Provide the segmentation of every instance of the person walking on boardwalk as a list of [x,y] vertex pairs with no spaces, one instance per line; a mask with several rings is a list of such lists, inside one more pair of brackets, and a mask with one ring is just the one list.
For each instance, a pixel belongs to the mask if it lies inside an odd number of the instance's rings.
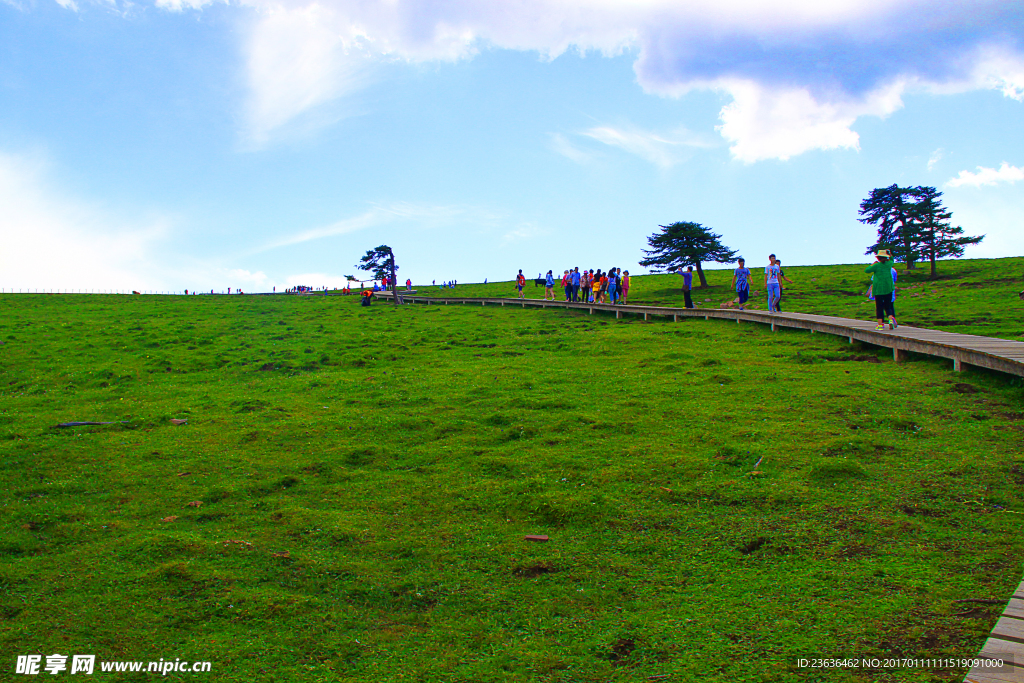
[[608,278],[608,286],[607,284],[609,301],[611,304],[615,304],[617,300],[618,286],[618,280],[615,266],[608,271],[607,280]]
[[517,298],[525,298],[523,291],[525,284],[526,280],[523,274],[521,269],[520,269],[516,278],[516,286],[518,291]]
[[875,301],[877,324],[875,330],[884,330],[887,316],[889,329],[893,330],[898,327],[895,316],[894,301],[895,285],[893,279],[891,266],[888,261],[891,257],[890,251],[882,249],[876,253],[876,262],[868,266],[864,271],[872,275],[871,291]]
[[780,286],[779,281],[780,273],[780,269],[776,261],[776,256],[770,253],[769,260],[769,264],[765,269],[765,286],[768,298],[769,313],[778,312],[776,307],[780,294]]
[[545,277],[545,300],[548,300],[549,296],[551,301],[555,301],[554,285],[555,286],[553,275],[553,271],[549,270]]
[[[893,306],[895,305],[895,301],[897,297],[897,293],[895,287],[898,281],[898,273],[895,268],[891,268],[891,272],[893,281],[894,288],[893,295]],[[875,298],[872,293],[872,287],[873,286],[869,285],[868,292],[868,299],[875,302]]]
[[779,286],[779,298],[776,304],[776,312],[782,312],[781,305],[781,300],[784,294],[784,290],[780,282],[783,280],[792,285],[792,281],[785,276],[781,261],[776,257],[776,263],[779,267],[779,275],[780,279]]
[[574,268],[571,274],[571,286],[572,290],[571,301],[575,303],[579,301],[579,294],[581,282],[581,277],[578,266]]
[[691,296],[693,267],[688,265],[686,271],[683,271],[681,267],[677,272],[683,277],[684,281],[683,287],[684,301],[685,308],[691,309],[694,308]]
[[629,271],[623,271],[622,282],[622,304],[628,304],[628,295],[630,284],[630,280]]
[[749,282],[751,275],[750,270],[745,267],[745,259],[741,258],[738,261],[738,266],[734,271],[733,286],[738,296],[738,306],[739,310],[745,310],[744,306],[749,298]]

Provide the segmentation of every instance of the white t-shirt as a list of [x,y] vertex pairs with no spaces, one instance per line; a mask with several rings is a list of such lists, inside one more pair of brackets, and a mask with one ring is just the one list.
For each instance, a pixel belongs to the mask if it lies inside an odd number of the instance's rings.
[[780,276],[780,267],[776,265],[770,265],[765,268],[765,272],[767,277],[767,284],[778,284]]

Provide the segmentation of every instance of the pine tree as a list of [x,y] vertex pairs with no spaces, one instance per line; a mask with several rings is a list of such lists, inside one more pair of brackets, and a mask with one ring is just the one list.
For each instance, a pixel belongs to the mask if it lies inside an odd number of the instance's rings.
[[677,222],[667,226],[660,226],[661,232],[655,233],[647,238],[651,250],[642,250],[647,257],[639,262],[641,266],[652,266],[655,271],[672,271],[692,264],[696,268],[701,288],[707,288],[707,282],[701,266],[702,261],[707,262],[730,263],[735,260],[737,252],[722,245],[720,241],[722,236],[714,234],[710,229],[693,222]]
[[858,222],[877,226],[878,236],[875,244],[869,247],[865,253],[872,254],[882,249],[890,249],[895,260],[906,262],[908,270],[915,268],[914,262],[919,258],[920,253],[915,239],[916,231],[914,223],[915,195],[916,188],[910,187],[902,188],[895,184],[889,187],[873,189],[868,198],[861,202]]
[[978,244],[984,239],[984,235],[971,237],[963,235],[963,228],[959,226],[953,227],[950,221],[952,213],[939,201],[943,194],[933,187],[919,186],[913,189],[916,202],[914,209],[914,221],[918,239],[922,247],[922,253],[928,257],[930,262],[930,277],[935,278],[937,274],[936,259],[949,256],[958,257],[963,255],[966,246]]
[[398,301],[395,280],[395,272],[399,269],[395,264],[393,251],[388,245],[381,245],[374,249],[368,250],[355,267],[361,270],[372,272],[374,279],[381,280],[389,278],[391,285],[393,303],[397,305]]

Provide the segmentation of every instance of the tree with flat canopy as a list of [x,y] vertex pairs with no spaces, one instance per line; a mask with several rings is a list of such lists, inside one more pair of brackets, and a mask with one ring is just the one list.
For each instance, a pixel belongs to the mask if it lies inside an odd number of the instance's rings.
[[701,288],[707,288],[706,278],[701,266],[702,262],[730,263],[735,260],[737,252],[723,245],[720,241],[722,236],[714,233],[708,228],[696,222],[678,222],[665,226],[659,226],[662,230],[647,237],[648,245],[652,248],[642,250],[646,257],[639,262],[640,266],[651,267],[655,272],[672,271],[691,265],[695,267]]
[[877,240],[865,253],[872,254],[882,249],[889,249],[894,259],[905,263],[907,270],[913,270],[920,254],[915,239],[914,213],[916,201],[914,187],[901,187],[894,184],[888,187],[872,189],[869,197],[861,202],[858,222],[877,226]]
[[915,221],[922,254],[928,257],[930,264],[930,278],[937,277],[936,259],[944,257],[959,257],[963,255],[965,247],[980,243],[986,236],[964,236],[962,226],[953,226],[951,222],[952,212],[942,205],[940,198],[944,195],[934,187],[918,186],[915,190],[916,203],[915,210]]
[[395,280],[395,274],[399,267],[395,265],[393,251],[388,245],[381,245],[376,248],[368,250],[355,267],[361,270],[371,272],[375,280],[383,280],[387,277],[391,283],[392,301],[396,306],[398,302]]
[[915,262],[926,257],[930,263],[930,278],[937,277],[937,259],[950,256],[958,257],[963,255],[965,247],[980,243],[985,236],[964,236],[962,227],[951,225],[952,213],[939,201],[943,194],[933,187],[925,186],[900,187],[895,184],[885,188],[876,188],[860,205],[860,222],[877,226],[877,240],[866,250],[868,254],[876,253],[881,249],[889,249],[895,260],[905,262],[907,270],[915,269]]

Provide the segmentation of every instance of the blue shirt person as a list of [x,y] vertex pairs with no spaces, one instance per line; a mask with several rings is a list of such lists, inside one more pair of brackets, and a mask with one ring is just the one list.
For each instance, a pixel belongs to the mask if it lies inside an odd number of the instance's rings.
[[745,267],[745,259],[738,259],[738,267],[734,270],[733,285],[738,297],[739,310],[744,310],[744,305],[749,297],[749,281],[751,277],[751,273],[749,269]]

